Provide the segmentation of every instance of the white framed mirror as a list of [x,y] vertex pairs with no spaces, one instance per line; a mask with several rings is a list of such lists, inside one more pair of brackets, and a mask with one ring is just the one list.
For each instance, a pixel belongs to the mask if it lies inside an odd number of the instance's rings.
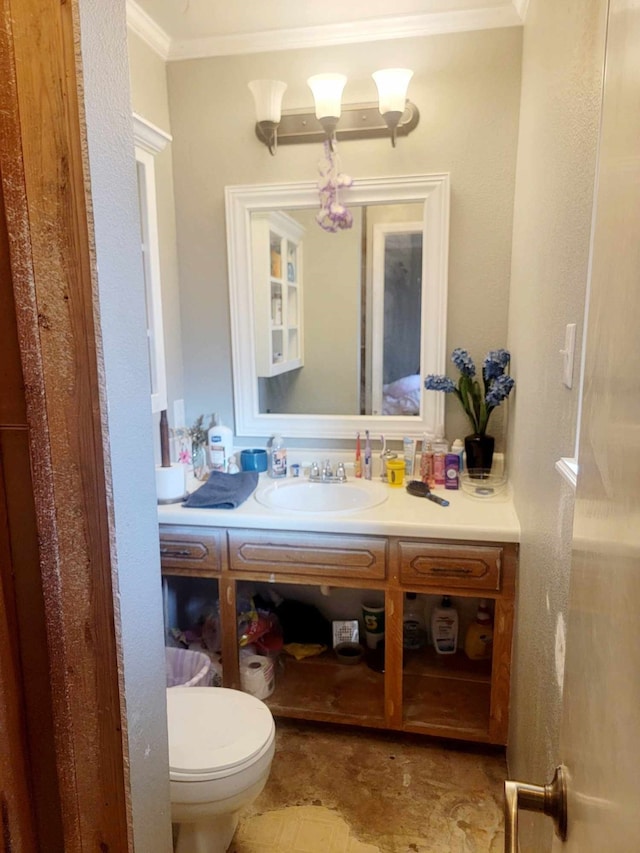
[[359,179],[340,195],[355,217],[351,230],[326,234],[314,221],[319,204],[317,182],[227,186],[225,193],[236,435],[265,436],[275,433],[310,439],[353,438],[358,430],[399,438],[407,434],[444,432],[444,395],[424,392],[423,379],[429,373],[445,373],[449,222],[449,174],[438,174]]

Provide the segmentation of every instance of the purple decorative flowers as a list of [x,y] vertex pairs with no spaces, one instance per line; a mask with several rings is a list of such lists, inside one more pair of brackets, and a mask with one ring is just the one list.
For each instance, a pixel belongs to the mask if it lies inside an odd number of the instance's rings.
[[334,149],[337,143],[333,142],[333,148],[327,139],[324,144],[324,157],[319,163],[319,170],[321,177],[318,183],[320,202],[320,209],[316,217],[317,222],[325,231],[334,232],[351,228],[353,223],[353,216],[346,206],[341,203],[338,196],[338,189],[352,187],[353,179],[346,175],[338,173],[337,156]]
[[481,435],[486,434],[487,425],[492,411],[508,397],[515,384],[514,379],[505,373],[510,361],[510,353],[504,349],[491,350],[484,359],[482,374],[482,388],[477,378],[475,365],[467,350],[455,348],[450,358],[460,373],[460,377],[457,385],[446,376],[428,375],[424,383],[426,390],[442,391],[456,394],[473,427],[475,433]]

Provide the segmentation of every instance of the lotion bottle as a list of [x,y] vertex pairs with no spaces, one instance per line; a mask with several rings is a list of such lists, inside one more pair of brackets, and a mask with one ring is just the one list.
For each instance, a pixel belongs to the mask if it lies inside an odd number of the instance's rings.
[[209,460],[211,470],[225,472],[227,471],[229,462],[233,453],[233,433],[231,429],[223,425],[218,416],[213,414],[213,425],[208,429],[207,436],[207,441]]
[[457,648],[458,630],[458,614],[451,604],[450,596],[443,596],[440,606],[435,608],[432,613],[431,624],[433,642],[435,650],[438,654],[454,654]]

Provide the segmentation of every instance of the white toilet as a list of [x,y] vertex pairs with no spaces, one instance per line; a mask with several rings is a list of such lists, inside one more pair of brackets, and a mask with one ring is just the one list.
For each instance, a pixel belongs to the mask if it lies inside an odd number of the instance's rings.
[[240,810],[254,801],[266,784],[275,748],[275,725],[270,710],[262,701],[247,693],[219,687],[173,687],[167,689],[171,813],[172,823],[179,825],[175,853],[225,853],[231,843],[238,821]]

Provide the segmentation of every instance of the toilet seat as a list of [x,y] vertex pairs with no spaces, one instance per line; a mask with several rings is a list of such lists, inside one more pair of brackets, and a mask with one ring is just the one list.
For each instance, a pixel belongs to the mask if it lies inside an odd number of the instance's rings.
[[227,688],[207,687],[174,687],[167,689],[167,708],[170,778],[175,781],[196,782],[220,779],[239,773],[259,761],[262,756],[270,750],[275,734],[275,725],[270,711],[262,701],[249,694]]

